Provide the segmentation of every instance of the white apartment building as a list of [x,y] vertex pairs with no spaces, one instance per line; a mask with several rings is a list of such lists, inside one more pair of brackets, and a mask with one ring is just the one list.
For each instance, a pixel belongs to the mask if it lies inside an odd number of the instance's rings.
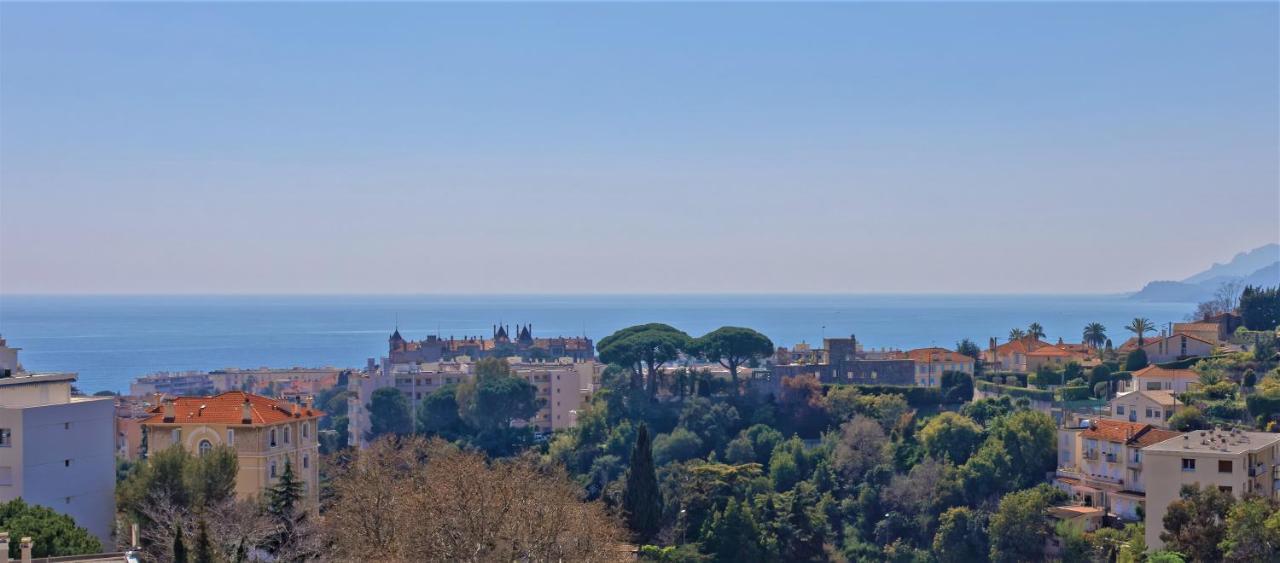
[[41,505],[68,516],[95,535],[106,545],[113,545],[112,535],[114,514],[115,461],[114,456],[114,400],[110,398],[72,397],[71,386],[77,375],[70,373],[38,373],[14,372],[6,377],[0,377],[0,503],[20,498],[31,504]]
[[1170,504],[1179,499],[1182,485],[1198,485],[1202,487],[1216,487],[1239,498],[1246,494],[1256,494],[1276,498],[1280,497],[1280,434],[1217,429],[1189,432],[1143,448],[1146,470],[1145,540],[1149,550],[1160,550],[1164,544],[1160,539],[1164,517]]

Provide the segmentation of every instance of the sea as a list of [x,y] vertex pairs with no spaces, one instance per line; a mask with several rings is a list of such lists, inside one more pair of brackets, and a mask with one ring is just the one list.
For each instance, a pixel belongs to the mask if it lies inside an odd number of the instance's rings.
[[667,323],[696,336],[725,325],[751,327],[769,336],[776,345],[789,347],[802,342],[818,346],[823,338],[855,336],[867,348],[951,347],[965,337],[985,348],[990,337],[1006,338],[1011,328],[1041,323],[1049,340],[1079,341],[1085,323],[1101,322],[1117,345],[1130,336],[1123,328],[1133,317],[1148,317],[1159,327],[1182,320],[1195,309],[1192,303],[1154,303],[1131,300],[1123,295],[945,295],[842,294],[698,295],[536,295],[116,296],[0,295],[0,334],[11,346],[21,348],[19,359],[28,371],[67,371],[79,373],[78,388],[87,393],[103,390],[125,392],[131,380],[153,372],[265,367],[362,367],[368,359],[386,355],[389,333],[398,328],[405,338],[491,336],[494,325],[531,325],[534,336],[588,336],[597,340],[624,326],[650,322]]

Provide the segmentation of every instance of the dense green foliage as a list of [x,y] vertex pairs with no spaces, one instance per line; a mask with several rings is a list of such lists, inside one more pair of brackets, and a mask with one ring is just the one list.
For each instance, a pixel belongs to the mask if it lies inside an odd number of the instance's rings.
[[1248,286],[1242,292],[1239,303],[1240,311],[1244,326],[1249,330],[1262,331],[1275,330],[1280,324],[1280,286],[1268,288]]
[[408,399],[404,394],[394,387],[384,387],[374,391],[367,407],[369,414],[370,428],[366,436],[366,440],[373,440],[385,435],[403,436],[412,433],[414,428]]
[[32,549],[33,557],[38,558],[99,553],[103,550],[100,541],[86,530],[77,526],[71,517],[57,513],[47,507],[28,504],[20,498],[8,502],[0,503],[0,531],[9,532],[11,540],[7,554],[2,554],[16,562],[21,555],[19,541],[23,537],[32,537],[34,545]]

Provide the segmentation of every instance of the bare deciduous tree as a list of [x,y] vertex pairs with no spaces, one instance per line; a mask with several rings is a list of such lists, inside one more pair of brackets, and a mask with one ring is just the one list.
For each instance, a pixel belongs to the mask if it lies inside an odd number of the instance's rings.
[[482,454],[461,451],[443,441],[414,438],[379,440],[340,470],[333,483],[334,500],[325,512],[325,525],[335,558],[368,560],[463,561],[525,560],[530,561],[613,561],[625,558],[619,548],[625,536],[616,520],[597,502],[582,502],[580,491],[559,468],[543,468],[534,457],[488,462]]

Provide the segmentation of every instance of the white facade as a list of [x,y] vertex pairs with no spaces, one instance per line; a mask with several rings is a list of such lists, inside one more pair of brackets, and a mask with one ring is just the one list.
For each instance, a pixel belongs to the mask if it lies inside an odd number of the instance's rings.
[[106,545],[114,545],[111,538],[114,516],[115,461],[114,456],[114,401],[110,398],[72,397],[70,387],[77,377],[73,374],[34,374],[21,372],[0,380],[0,503],[22,497],[29,504],[40,505],[69,516],[100,539]]

